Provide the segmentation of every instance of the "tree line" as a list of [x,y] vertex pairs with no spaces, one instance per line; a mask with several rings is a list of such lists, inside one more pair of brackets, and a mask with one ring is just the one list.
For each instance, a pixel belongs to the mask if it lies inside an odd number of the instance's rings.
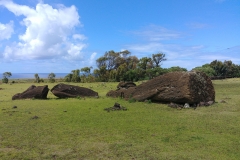
[[96,60],[96,66],[98,67],[91,72],[92,67],[85,67],[80,69],[74,70],[63,79],[67,82],[108,82],[131,81],[136,81],[148,79],[152,79],[152,78],[163,74],[168,72],[177,71],[187,71],[187,68],[182,68],[178,66],[169,68],[161,68],[162,62],[167,60],[164,53],[161,52],[154,54],[150,57],[145,57],[139,58],[135,56],[132,56],[130,52],[126,50],[120,52],[116,52],[112,50],[111,51],[107,51],[104,55],[100,57]]
[[212,77],[212,79],[225,78],[229,78],[240,77],[240,65],[234,64],[231,60],[227,60],[223,61],[215,60],[210,63],[205,64],[199,67],[196,67],[192,70],[199,71],[206,73],[209,77]]
[[[162,62],[167,61],[165,53],[159,52],[154,54],[150,57],[143,57],[139,59],[138,57],[132,55],[128,50],[117,52],[112,50],[106,52],[103,56],[99,57],[96,61],[97,68],[92,71],[93,67],[84,67],[80,69],[73,70],[62,79],[62,81],[69,82],[83,82],[81,83],[90,82],[108,82],[131,81],[148,80],[160,75],[170,72],[179,71],[186,71],[188,69],[177,66],[166,68],[161,68]],[[235,65],[231,60],[227,60],[223,61],[215,60],[210,63],[205,64],[201,66],[191,69],[195,71],[200,71],[206,73],[209,77],[228,78],[236,77],[240,77],[240,65]],[[2,82],[4,83],[8,83],[8,78],[12,76],[11,72],[4,72]],[[48,74],[48,82],[54,83],[56,75],[53,73]],[[44,80],[40,78],[38,74],[35,74],[34,77],[36,83],[44,82]]]

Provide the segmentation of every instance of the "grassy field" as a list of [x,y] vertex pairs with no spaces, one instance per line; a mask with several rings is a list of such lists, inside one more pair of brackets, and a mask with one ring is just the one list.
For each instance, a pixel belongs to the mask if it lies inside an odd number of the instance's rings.
[[[196,110],[192,109],[185,109],[179,110],[170,108],[165,104],[147,103],[139,102],[131,103],[122,99],[109,98],[105,96],[108,90],[116,88],[117,83],[88,83],[73,84],[90,88],[99,93],[100,98],[88,98],[58,99],[50,91],[48,95],[48,100],[18,100],[12,101],[11,99],[14,94],[22,92],[28,88],[32,83],[0,84],[0,160],[17,159],[32,159],[36,160],[41,159],[104,159],[145,159],[153,160],[162,159],[187,159],[191,160],[196,159],[215,159],[232,160],[240,158],[240,79],[228,79],[226,80],[217,80],[213,81],[216,92],[216,103],[208,107],[198,107]],[[103,109],[113,106],[116,101],[129,110],[125,111],[117,111],[107,112]],[[57,84],[45,83],[36,85],[48,85],[50,89]],[[220,103],[223,99],[227,103]],[[17,109],[12,107],[17,105]]]

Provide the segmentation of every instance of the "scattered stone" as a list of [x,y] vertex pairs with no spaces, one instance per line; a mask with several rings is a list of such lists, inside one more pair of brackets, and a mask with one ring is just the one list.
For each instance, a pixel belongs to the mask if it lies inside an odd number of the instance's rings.
[[174,108],[180,109],[185,108],[193,108],[194,110],[198,107],[203,106],[209,106],[214,104],[216,102],[210,101],[206,102],[201,102],[197,104],[195,103],[192,104],[186,103],[184,105],[175,103],[172,102],[168,104],[169,107]]
[[210,105],[214,104],[214,101],[208,101],[207,104]]
[[169,103],[171,102],[179,104],[184,104],[186,103],[191,104],[203,102],[215,101],[215,91],[211,80],[205,73],[192,71],[190,72],[173,72],[162,75],[150,80],[135,87],[123,88],[121,83],[117,86],[117,90],[113,91],[113,90],[109,91],[106,95],[112,97],[121,97],[125,99],[133,98],[138,101],[150,100],[153,102],[158,102]]
[[36,116],[34,116],[30,119],[38,119],[40,117]]
[[56,96],[60,98],[68,98],[85,97],[94,97],[98,96],[98,93],[90,89],[82,87],[60,83],[60,84],[55,85],[51,90],[52,93]]
[[221,100],[220,103],[226,103],[226,101],[225,100]]
[[176,103],[170,102],[172,103],[168,104],[169,107],[174,108],[178,108],[178,105]]
[[190,105],[187,103],[185,103],[184,106],[184,108],[190,108]]
[[12,100],[23,99],[47,99],[47,95],[49,90],[48,85],[42,86],[38,86],[36,87],[35,85],[31,85],[28,89],[21,93],[19,93],[15,94],[12,98]]
[[122,106],[118,103],[115,103],[113,107],[106,108],[103,110],[109,111],[107,112],[113,111],[117,111],[121,110],[126,111],[127,109],[127,108]]

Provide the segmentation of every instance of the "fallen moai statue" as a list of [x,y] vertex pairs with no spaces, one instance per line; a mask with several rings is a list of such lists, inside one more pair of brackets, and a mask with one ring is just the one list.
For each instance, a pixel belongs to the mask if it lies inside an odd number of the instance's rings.
[[55,85],[51,90],[52,93],[56,96],[60,98],[67,98],[84,97],[98,97],[98,93],[90,89],[82,87],[60,83],[60,84]]
[[46,99],[47,97],[48,92],[49,90],[48,85],[40,86],[31,85],[27,90],[21,93],[19,93],[15,94],[12,98],[12,100],[23,99],[33,99],[31,98],[40,99]]
[[215,101],[215,93],[213,85],[211,79],[204,73],[200,72],[196,72],[190,71],[192,72],[173,72],[162,75],[150,80],[135,87],[123,88],[118,89],[114,91],[108,91],[107,96],[116,97],[121,97],[126,99],[130,99],[130,98],[134,99],[138,101],[142,101],[149,100],[157,102],[170,103],[170,102],[174,103],[183,104],[187,103],[192,104],[199,104],[200,102],[204,102]]
[[117,87],[118,89],[125,88],[127,89],[128,88],[137,86],[136,85],[136,84],[132,82],[123,82],[123,81],[119,83]]

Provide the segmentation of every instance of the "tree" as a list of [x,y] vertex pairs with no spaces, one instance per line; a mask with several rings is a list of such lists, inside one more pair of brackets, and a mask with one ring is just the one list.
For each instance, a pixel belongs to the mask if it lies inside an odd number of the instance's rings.
[[34,82],[36,83],[40,83],[40,78],[38,74],[36,74],[38,73],[34,74],[35,80]]
[[107,66],[106,61],[107,61],[107,57],[101,57],[96,60],[97,66],[99,68],[101,68],[103,66]]
[[172,72],[181,71],[187,71],[187,69],[186,68],[182,68],[178,66],[173,66],[175,67],[168,68],[168,72]]
[[78,69],[74,70],[72,70],[72,77],[71,81],[74,82],[80,82],[81,81],[80,74],[80,70]]
[[210,65],[215,71],[215,76],[225,77],[227,73],[227,65],[220,61],[216,60],[215,60],[211,62]]
[[146,70],[148,65],[151,61],[151,58],[145,57],[143,57],[139,60],[138,67],[144,70]]
[[116,69],[116,62],[120,54],[118,52],[114,52],[113,50],[106,52],[104,56],[105,58],[106,56],[106,66],[107,68],[105,69],[109,70]]
[[81,68],[80,71],[83,73],[81,77],[83,83],[85,80],[87,83],[87,77],[91,75],[90,74],[92,67],[83,67],[85,68]]
[[130,81],[138,81],[137,72],[136,70],[132,69],[128,71],[125,73],[125,75],[127,80]]
[[92,68],[93,67],[86,67],[82,68],[79,70],[85,74],[90,74],[90,72]]
[[125,59],[132,53],[127,50],[123,50],[125,51],[121,51],[120,54],[120,56],[121,54],[124,59]]
[[55,77],[57,76],[53,73],[50,73],[48,76],[49,81],[50,83],[54,83],[55,81]]
[[64,78],[64,81],[67,82],[71,82],[73,75],[74,74],[69,73],[71,74],[67,74]]
[[135,56],[129,56],[126,60],[128,68],[129,69],[136,69],[137,67],[138,62],[139,64],[139,59]]
[[94,71],[94,75],[97,77],[98,81],[105,82],[107,82],[109,77],[108,76],[108,72],[106,68],[106,66],[103,66],[98,69],[95,69]]
[[2,83],[8,83],[8,78],[12,76],[11,72],[4,72],[3,75]]
[[159,67],[159,66],[162,61],[166,61],[168,59],[165,58],[165,54],[164,54],[160,52],[156,54],[152,54],[152,59],[155,64],[155,67]]
[[126,78],[127,66],[125,62],[124,64],[120,65],[117,70],[116,75],[117,82],[118,81],[126,81]]
[[206,65],[202,65],[201,67],[196,67],[191,70],[196,71],[198,71],[203,72],[210,77],[213,77],[215,74],[215,70],[208,64],[204,64]]

